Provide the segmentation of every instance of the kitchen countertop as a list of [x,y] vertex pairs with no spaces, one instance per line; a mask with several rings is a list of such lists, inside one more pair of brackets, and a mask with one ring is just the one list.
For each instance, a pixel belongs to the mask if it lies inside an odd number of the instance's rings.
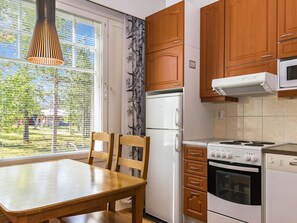
[[206,138],[204,139],[198,139],[184,140],[183,143],[184,145],[188,145],[197,146],[207,147],[208,143],[213,142],[221,141],[225,139],[217,138]]
[[261,151],[264,153],[280,154],[283,155],[290,155],[297,156],[297,144],[288,143],[290,144],[286,144],[278,146],[267,148],[265,148]]

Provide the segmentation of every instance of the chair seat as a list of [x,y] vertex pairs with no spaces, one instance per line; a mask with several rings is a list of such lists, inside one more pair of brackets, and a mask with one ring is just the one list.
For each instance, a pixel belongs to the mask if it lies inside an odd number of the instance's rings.
[[60,219],[61,223],[131,223],[132,221],[132,217],[129,217],[129,215],[125,213],[109,211],[99,211],[101,212],[96,212],[88,214],[79,215],[75,216],[67,217]]

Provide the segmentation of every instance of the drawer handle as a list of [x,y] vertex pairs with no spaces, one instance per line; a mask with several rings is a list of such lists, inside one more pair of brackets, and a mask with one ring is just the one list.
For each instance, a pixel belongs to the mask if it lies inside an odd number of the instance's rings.
[[202,156],[201,153],[191,153],[188,155],[193,156]]
[[177,84],[173,84],[173,86],[179,86],[179,83],[175,83]]
[[292,166],[297,166],[297,162],[290,162],[289,164]]
[[176,43],[180,42],[180,40],[176,40],[172,43]]
[[273,55],[269,54],[271,55],[266,55],[262,56],[262,58],[266,58],[273,57]]
[[191,181],[188,183],[192,184],[196,184],[201,185],[200,182],[196,181],[189,180]]
[[200,168],[194,167],[190,167],[190,170],[196,170],[200,171],[202,169]]
[[293,35],[293,33],[287,33],[289,34],[284,34],[280,37],[282,38]]

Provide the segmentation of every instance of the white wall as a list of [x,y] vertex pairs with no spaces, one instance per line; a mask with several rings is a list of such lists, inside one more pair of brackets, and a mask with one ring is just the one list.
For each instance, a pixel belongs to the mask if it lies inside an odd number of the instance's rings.
[[98,4],[127,14],[143,19],[147,16],[152,14],[165,8],[165,0],[89,0],[91,1]]

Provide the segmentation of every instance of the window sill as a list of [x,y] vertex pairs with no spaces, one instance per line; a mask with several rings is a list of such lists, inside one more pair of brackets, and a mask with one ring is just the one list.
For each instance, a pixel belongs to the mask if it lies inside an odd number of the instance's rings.
[[53,154],[41,155],[37,156],[25,157],[16,158],[6,159],[0,160],[0,167],[5,166],[15,165],[19,164],[23,164],[32,163],[49,161],[56,160],[64,159],[83,160],[88,158],[88,155],[89,151],[82,151],[78,152],[66,153]]

